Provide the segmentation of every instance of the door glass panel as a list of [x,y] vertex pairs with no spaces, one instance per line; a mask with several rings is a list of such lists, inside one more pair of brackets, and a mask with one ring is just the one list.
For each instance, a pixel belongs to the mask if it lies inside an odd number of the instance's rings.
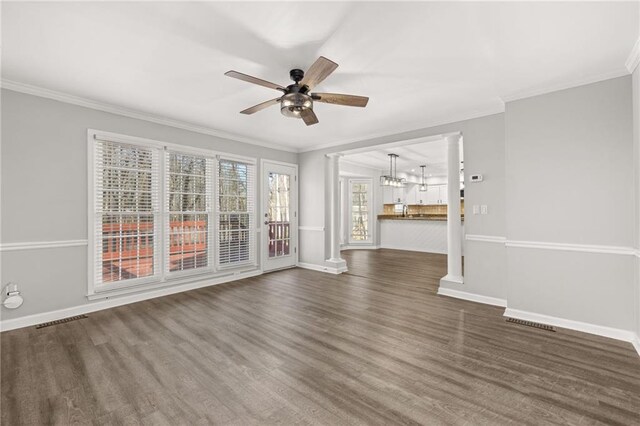
[[288,256],[290,253],[290,244],[291,240],[290,229],[290,175],[278,173],[269,172],[269,183],[268,208],[267,214],[269,243],[268,252],[269,258]]
[[354,241],[367,241],[369,237],[368,226],[368,222],[369,208],[368,203],[369,187],[369,183],[352,183],[351,190],[351,197],[352,203],[351,208],[352,222],[351,239]]

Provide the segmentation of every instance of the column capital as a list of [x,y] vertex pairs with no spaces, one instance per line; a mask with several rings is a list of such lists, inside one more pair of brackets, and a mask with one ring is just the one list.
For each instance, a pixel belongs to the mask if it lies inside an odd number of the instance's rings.
[[450,134],[444,137],[449,142],[458,142],[462,136],[461,133],[453,133],[455,134]]
[[331,159],[333,158],[338,159],[343,156],[345,155],[341,153],[329,153],[324,155],[326,156],[326,157]]

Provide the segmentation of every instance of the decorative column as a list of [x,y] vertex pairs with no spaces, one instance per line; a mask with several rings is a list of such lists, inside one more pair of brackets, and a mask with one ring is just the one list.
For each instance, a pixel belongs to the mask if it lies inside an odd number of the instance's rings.
[[460,201],[460,152],[459,145],[461,134],[446,136],[447,143],[448,175],[448,199],[447,220],[448,262],[447,275],[440,280],[440,284],[447,283],[463,284],[462,265],[462,231]]
[[328,272],[332,272],[338,274],[347,271],[346,261],[341,258],[340,249],[340,207],[339,159],[342,154],[327,154],[328,162],[328,177],[327,181],[329,187],[327,192],[329,201],[329,221],[330,243],[330,258],[325,262],[328,268]]

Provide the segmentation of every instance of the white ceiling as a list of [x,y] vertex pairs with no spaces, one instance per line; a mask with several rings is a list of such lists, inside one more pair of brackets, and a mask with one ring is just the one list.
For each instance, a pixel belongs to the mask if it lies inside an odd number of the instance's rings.
[[[433,141],[425,142],[409,145],[397,146],[352,154],[347,154],[342,157],[341,161],[378,170],[382,173],[388,174],[389,170],[389,159],[388,154],[393,153],[399,155],[396,161],[398,174],[404,173],[409,175],[420,176],[421,172],[420,165],[426,165],[425,174],[426,177],[441,177],[447,175],[447,142],[443,139]],[[463,159],[463,153],[462,144],[460,144],[460,158]]]
[[[638,35],[638,2],[498,3],[490,2],[410,3],[330,3],[290,2],[275,3],[131,2],[55,3],[2,2],[2,78],[224,131],[243,137],[301,150],[424,127],[435,123],[502,110],[506,98],[622,75],[626,73],[624,63]],[[288,84],[288,70],[297,67],[307,69],[319,55],[327,56],[341,66],[315,90],[370,96],[369,105],[364,109],[322,104],[313,105],[321,123],[306,128],[301,121],[283,117],[276,106],[248,117],[238,111],[276,96],[278,92],[223,76],[224,71],[232,69],[281,84]]]

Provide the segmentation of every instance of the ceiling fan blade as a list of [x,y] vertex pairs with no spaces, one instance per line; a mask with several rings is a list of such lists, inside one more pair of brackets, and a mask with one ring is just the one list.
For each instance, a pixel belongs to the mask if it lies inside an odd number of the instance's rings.
[[280,102],[280,98],[276,98],[276,99],[269,100],[253,106],[244,110],[239,113],[244,114],[248,114],[246,115],[252,114],[267,108],[268,107],[279,103]]
[[303,120],[307,126],[314,125],[312,124],[317,124],[319,121],[313,110],[308,108],[301,111],[300,115]]
[[225,75],[234,78],[255,84],[281,91],[285,92],[287,90],[281,86],[262,79],[245,74],[232,70],[225,73]]
[[305,74],[303,78],[300,82],[301,85],[306,85],[310,90],[329,76],[338,66],[338,64],[322,56],[320,56],[310,67]]
[[331,93],[313,93],[312,98],[315,102],[319,102],[333,104],[356,107],[366,107],[369,99],[368,97],[352,95]]

